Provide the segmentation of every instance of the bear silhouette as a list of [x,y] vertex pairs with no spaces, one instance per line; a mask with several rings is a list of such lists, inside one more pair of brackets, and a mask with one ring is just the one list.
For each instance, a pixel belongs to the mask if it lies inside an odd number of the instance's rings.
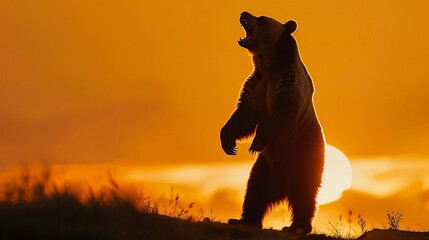
[[292,215],[292,225],[286,229],[291,232],[309,234],[312,230],[312,220],[315,214],[317,193],[321,183],[324,164],[325,141],[323,131],[316,114],[313,101],[314,89],[313,83],[300,57],[297,44],[292,34],[297,29],[297,23],[292,20],[283,24],[271,18],[263,16],[256,17],[244,11],[240,17],[240,22],[246,33],[246,37],[238,41],[239,45],[249,51],[252,57],[254,69],[243,85],[234,111],[222,129],[220,135],[222,147],[226,154],[234,156],[237,152],[235,141],[254,136],[249,152],[257,155],[248,180],[243,206],[241,219],[230,219],[228,223],[262,227],[262,221],[266,213],[277,204],[283,201],[287,201]]

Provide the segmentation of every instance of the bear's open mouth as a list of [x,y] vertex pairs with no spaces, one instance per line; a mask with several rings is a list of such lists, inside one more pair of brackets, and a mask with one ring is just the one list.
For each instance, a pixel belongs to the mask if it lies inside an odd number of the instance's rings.
[[245,44],[249,42],[253,37],[253,30],[251,25],[248,20],[244,17],[241,17],[240,20],[240,22],[246,33],[246,37],[244,38],[239,37],[241,38],[238,40],[239,44]]

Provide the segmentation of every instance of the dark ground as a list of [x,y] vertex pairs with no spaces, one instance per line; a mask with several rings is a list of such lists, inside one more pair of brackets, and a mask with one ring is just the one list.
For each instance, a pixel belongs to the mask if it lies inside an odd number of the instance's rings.
[[[64,196],[55,198],[41,200],[33,202],[24,202],[18,203],[0,202],[0,239],[102,239],[147,239],[185,239],[189,240],[198,239],[295,239],[283,232],[272,230],[262,230],[251,228],[234,226],[213,222],[207,219],[201,222],[196,222],[147,213],[136,210],[132,205],[124,203],[111,206],[105,206],[96,203],[84,205],[71,196]],[[297,239],[332,239],[327,237],[313,235],[315,236],[305,236]]]
[[[131,204],[124,202],[117,202],[112,205],[104,205],[96,202],[83,204],[72,196],[63,195],[30,202],[22,202],[18,203],[6,202],[0,202],[0,239],[113,239],[137,239],[154,240],[173,239],[177,240],[212,239],[226,240],[233,239],[267,239],[271,240],[282,239],[305,240],[309,239],[320,240],[330,240],[335,239],[322,235],[294,236],[275,230],[261,230],[252,228],[233,226],[208,220],[197,222],[164,216],[153,213],[146,213],[139,211]],[[429,240],[429,233],[419,233],[394,230],[373,230],[358,239],[363,240]]]
[[[169,210],[171,216],[175,216],[176,218],[160,215],[157,207],[147,198],[133,194],[126,190],[122,190],[109,173],[108,178],[108,184],[96,192],[90,189],[86,192],[67,185],[60,188],[50,179],[50,171],[45,171],[39,176],[33,177],[27,174],[23,174],[20,179],[3,183],[0,193],[1,198],[0,203],[0,240],[31,239],[59,239],[76,239],[131,240],[135,239],[144,240],[182,240],[242,240],[262,239],[267,240],[325,240],[340,239],[322,235],[295,236],[280,231],[236,226],[215,222],[201,216],[196,218],[187,212],[193,205],[189,205],[187,209],[179,207],[179,195],[171,195]],[[373,230],[357,239],[361,240],[429,240],[429,232],[411,232],[395,230]]]

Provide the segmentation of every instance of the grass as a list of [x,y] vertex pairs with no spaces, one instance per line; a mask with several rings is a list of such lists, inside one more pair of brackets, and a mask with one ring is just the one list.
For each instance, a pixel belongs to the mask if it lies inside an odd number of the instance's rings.
[[357,231],[353,228],[352,227],[352,220],[353,214],[351,210],[349,210],[348,213],[347,218],[345,222],[343,222],[343,218],[341,214],[339,217],[339,221],[335,223],[329,222],[328,223],[327,231],[329,235],[337,239],[355,239],[357,235],[358,237]]
[[[18,178],[8,180],[1,185],[0,198],[0,239],[191,239],[298,239],[283,232],[272,230],[263,230],[246,227],[233,226],[215,221],[212,209],[209,216],[205,216],[203,211],[196,208],[194,203],[182,205],[179,195],[171,188],[170,199],[166,206],[160,207],[147,196],[135,190],[137,187],[129,187],[120,185],[111,174],[107,174],[104,184],[97,183],[97,186],[84,186],[66,182],[61,184],[55,181],[52,173],[48,168],[38,173],[23,172]],[[313,239],[332,239],[321,235],[315,235]],[[308,239],[306,235],[299,239]]]
[[389,230],[390,229],[398,230],[399,228],[400,221],[403,219],[403,213],[398,211],[390,211],[392,212],[387,211],[387,222],[389,226]]
[[131,234],[137,236],[144,234],[142,228],[136,225],[139,222],[145,221],[145,215],[157,214],[157,209],[148,202],[142,201],[133,194],[122,190],[110,175],[108,185],[102,186],[97,190],[90,188],[83,194],[82,189],[67,183],[61,186],[53,183],[50,170],[45,170],[39,175],[32,175],[28,173],[23,173],[20,178],[9,181],[3,184],[2,195],[0,206],[0,229],[1,239],[118,239],[123,235]]
[[[317,240],[340,239],[354,239],[367,232],[366,220],[360,215],[357,216],[357,222],[360,228],[360,232],[350,226],[355,217],[350,210],[344,218],[340,215],[338,223],[328,223],[327,231],[330,236],[315,234],[307,236],[292,236],[280,231],[272,230],[263,230],[245,227],[233,226],[218,222],[211,209],[209,217],[193,203],[182,204],[180,196],[171,189],[170,198],[166,205],[160,207],[147,196],[137,190],[137,186],[124,186],[118,183],[111,174],[107,174],[103,184],[98,183],[96,187],[78,185],[67,182],[60,184],[54,180],[52,172],[46,169],[36,174],[25,172],[17,178],[6,181],[1,185],[0,198],[0,240],[7,239],[131,239],[266,239],[289,239],[298,240],[313,239]],[[388,211],[386,219],[390,229],[398,229],[403,216],[401,212]]]
[[[367,222],[365,218],[359,213],[355,219],[353,213],[350,209],[347,213],[346,218],[340,215],[338,221],[334,223],[328,222],[325,233],[326,231],[328,235],[336,239],[342,239],[346,240],[357,239],[367,239],[363,237],[365,237],[369,232],[372,237],[375,233],[376,234],[386,234],[385,232],[394,233],[398,235],[409,235],[421,233],[425,233],[424,239],[429,239],[429,233],[422,225],[416,224],[418,228],[412,229],[409,227],[402,229],[400,227],[400,223],[404,216],[403,212],[397,211],[386,211],[386,222],[382,222],[379,230],[373,224],[370,230],[367,227]],[[377,236],[376,239],[389,239],[385,236]],[[405,239],[421,239],[415,235],[410,238]],[[357,224],[358,228],[356,228],[354,222],[358,223]],[[394,239],[403,239],[398,237]]]

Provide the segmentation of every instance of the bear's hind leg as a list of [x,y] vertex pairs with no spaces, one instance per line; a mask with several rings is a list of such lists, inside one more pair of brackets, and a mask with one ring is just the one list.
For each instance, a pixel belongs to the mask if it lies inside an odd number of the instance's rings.
[[249,179],[247,184],[247,188],[243,206],[242,218],[238,220],[230,218],[229,223],[234,224],[240,224],[262,228],[262,220],[270,206],[277,203],[285,198],[285,194],[282,190],[279,180],[273,172],[267,161],[263,156],[259,155],[251,171]]
[[293,218],[292,224],[289,229],[293,233],[298,233],[307,234],[312,231],[312,220],[314,216],[316,208],[316,199],[315,201],[316,196],[312,194],[306,194],[302,193],[297,195],[291,196],[288,197],[290,206],[292,210]]
[[293,220],[290,230],[295,233],[309,234],[312,230],[312,220],[315,214],[316,208],[316,200],[322,177],[324,162],[324,143],[319,144],[302,146],[302,147],[295,161],[296,163],[294,170],[292,173],[292,178],[295,182],[290,185],[291,190],[288,194],[288,198],[289,204],[292,210]]

